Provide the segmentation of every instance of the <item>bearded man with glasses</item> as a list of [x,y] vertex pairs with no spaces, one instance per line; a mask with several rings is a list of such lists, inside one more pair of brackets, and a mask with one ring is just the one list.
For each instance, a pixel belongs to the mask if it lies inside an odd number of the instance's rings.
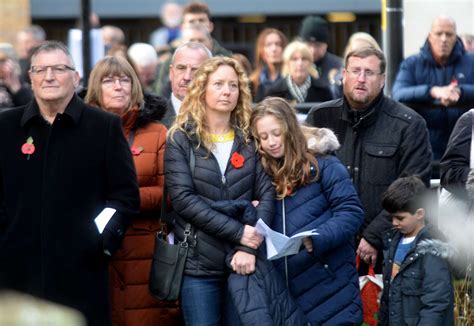
[[[386,62],[383,52],[371,47],[366,47],[349,52],[345,59],[345,68],[343,72],[343,98],[323,103],[311,109],[306,119],[306,123],[313,126],[330,128],[335,132],[341,144],[341,148],[335,152],[348,170],[365,209],[364,223],[359,232],[357,253],[366,264],[376,265],[376,272],[380,272],[382,259],[380,254],[383,247],[383,233],[392,227],[387,213],[383,210],[381,204],[381,196],[389,185],[400,176],[418,175],[428,187],[430,182],[432,153],[425,121],[416,112],[383,95]],[[364,275],[367,265],[360,267],[359,273]]]
[[[139,195],[136,175],[131,153],[122,131],[120,117],[86,105],[74,92],[80,79],[68,50],[63,43],[46,41],[33,50],[29,72],[34,94],[34,100],[25,106],[10,110],[0,115],[0,259],[0,289],[12,289],[72,307],[83,313],[89,325],[111,325],[110,314],[107,269],[109,258],[118,248],[132,217],[137,214],[139,207]],[[96,219],[101,212],[104,220],[100,225]]]

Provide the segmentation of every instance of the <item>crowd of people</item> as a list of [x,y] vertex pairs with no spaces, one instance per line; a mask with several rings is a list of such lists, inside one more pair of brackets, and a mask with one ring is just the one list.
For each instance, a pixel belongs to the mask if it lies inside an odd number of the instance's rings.
[[[213,26],[208,5],[194,1],[183,7],[168,3],[163,10],[163,27],[151,34],[150,43],[136,43],[127,48],[123,31],[114,25],[102,28],[107,55],[95,64],[87,81],[81,78],[69,49],[61,42],[49,40],[39,26],[29,27],[17,35],[23,51],[0,47],[0,186],[0,289],[16,290],[79,310],[90,325],[238,325],[242,324],[321,325],[359,325],[364,321],[358,276],[367,274],[370,265],[384,277],[378,325],[454,325],[450,260],[453,251],[431,214],[430,180],[440,174],[442,186],[468,205],[474,199],[472,149],[474,93],[474,55],[467,52],[452,18],[443,15],[434,19],[426,42],[419,53],[402,62],[391,97],[384,95],[386,58],[373,36],[359,31],[350,38],[342,59],[327,51],[330,25],[319,15],[303,19],[298,37],[294,41],[276,28],[264,28],[256,39],[254,70],[247,57],[226,50],[212,36]],[[176,243],[183,240],[188,224],[192,228],[179,302],[157,300],[147,290],[156,232],[164,227],[160,218],[161,204],[167,201],[175,214],[174,224],[168,226]],[[267,263],[265,241],[255,225],[259,218],[274,230],[289,236],[314,229],[316,233],[305,238],[298,253]],[[292,106],[299,103],[314,103],[302,124]],[[288,294],[274,299],[269,284],[283,284]],[[234,285],[242,286],[251,295],[241,296]],[[289,311],[274,308],[282,303]]]

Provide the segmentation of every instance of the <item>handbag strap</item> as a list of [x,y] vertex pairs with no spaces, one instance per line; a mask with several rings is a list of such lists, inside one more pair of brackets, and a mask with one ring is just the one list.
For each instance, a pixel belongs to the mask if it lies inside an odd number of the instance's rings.
[[474,167],[474,128],[474,109],[472,109],[470,110],[471,114],[471,138],[470,157],[470,169],[473,169]]

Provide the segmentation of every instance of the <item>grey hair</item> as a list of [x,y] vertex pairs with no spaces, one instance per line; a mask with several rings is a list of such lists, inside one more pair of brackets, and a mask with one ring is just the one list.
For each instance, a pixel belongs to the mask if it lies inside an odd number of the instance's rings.
[[147,43],[135,43],[131,45],[128,51],[128,54],[133,62],[137,65],[141,65],[145,66],[153,64],[158,64],[158,56],[154,47]]
[[37,46],[32,49],[31,56],[31,61],[39,54],[43,52],[61,51],[65,54],[66,54],[69,59],[72,66],[75,67],[74,61],[72,56],[67,46],[63,43],[59,41],[49,40],[41,43]]
[[194,42],[189,42],[181,45],[175,50],[171,59],[171,65],[174,64],[175,58],[178,52],[179,52],[184,49],[187,49],[200,50],[204,52],[208,58],[208,59],[213,57],[212,52],[204,45],[200,43]]

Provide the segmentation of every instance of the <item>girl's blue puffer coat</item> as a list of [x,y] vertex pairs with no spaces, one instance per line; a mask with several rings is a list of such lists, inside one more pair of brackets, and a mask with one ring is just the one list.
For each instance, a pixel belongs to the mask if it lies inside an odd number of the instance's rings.
[[[276,202],[276,215],[273,221],[272,229],[284,233],[284,218],[286,232],[288,236],[304,231],[315,229],[320,234],[312,237],[313,245],[313,252],[309,253],[303,248],[298,254],[277,260],[276,266],[283,276],[288,278],[290,291],[312,325],[338,325],[353,324],[362,322],[362,307],[359,288],[358,277],[355,266],[355,254],[354,239],[363,221],[364,211],[346,169],[337,158],[330,156],[317,156],[321,176],[318,181],[296,190],[294,195]],[[286,216],[281,216],[284,208]]]

